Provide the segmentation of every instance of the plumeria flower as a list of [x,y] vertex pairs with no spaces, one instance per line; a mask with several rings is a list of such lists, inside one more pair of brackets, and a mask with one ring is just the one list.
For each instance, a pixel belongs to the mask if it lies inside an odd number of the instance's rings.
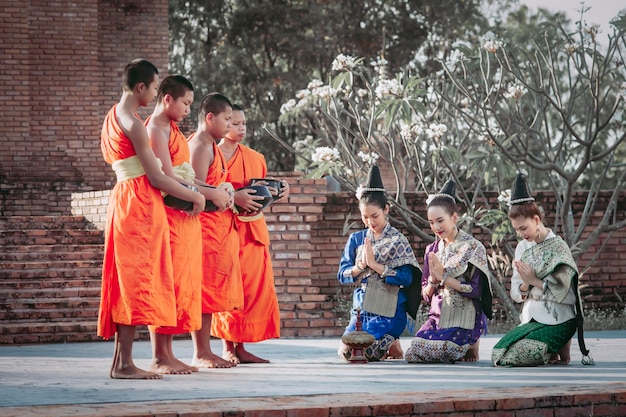
[[301,89],[303,90],[299,90],[296,94],[296,98],[301,99],[305,98],[311,95],[311,91],[308,89]]
[[504,97],[507,98],[512,98],[517,100],[524,96],[527,92],[527,90],[524,86],[520,85],[512,85],[507,88],[507,92],[504,93]]
[[483,48],[489,52],[495,53],[501,46],[502,48],[502,43],[501,41],[493,40],[488,40],[483,44]]
[[313,151],[311,159],[315,162],[329,162],[336,161],[340,159],[340,155],[339,151],[335,148],[325,147],[318,147]]
[[444,124],[439,124],[433,123],[429,125],[429,126],[426,130],[426,134],[427,134],[429,138],[435,138],[440,139],[447,131],[447,126]]
[[359,151],[358,155],[364,163],[372,165],[376,164],[377,160],[379,159],[379,155],[377,153],[373,152],[369,153],[365,153],[361,151]]
[[321,98],[327,98],[335,96],[337,94],[337,90],[330,87],[330,86],[326,85],[322,85],[322,86],[316,88],[312,90],[312,94],[315,95],[319,96]]
[[426,205],[429,205],[433,200],[436,197],[435,194],[429,194],[426,200]]
[[280,109],[280,113],[283,114],[287,113],[294,109],[296,107],[296,103],[295,99],[291,99],[284,103],[282,104]]
[[496,35],[491,32],[489,32],[482,37],[482,47],[489,52],[495,53],[499,48],[503,46],[503,44],[501,41],[497,40]]
[[578,48],[578,45],[576,44],[570,43],[566,43],[564,46],[564,50],[570,55],[574,54]]
[[362,196],[364,191],[364,187],[360,185],[359,185],[356,190],[355,193],[356,198],[359,200],[360,200]]
[[509,200],[510,202],[511,195],[511,191],[512,190],[508,189],[500,192],[499,197],[498,195],[497,199],[499,202],[508,203]]
[[339,54],[332,63],[332,71],[352,70],[356,65],[356,59],[350,55]]
[[313,90],[320,87],[324,85],[324,84],[321,80],[317,79],[313,79],[315,80],[310,81],[307,86],[307,89],[312,90]]
[[381,79],[378,84],[375,91],[377,98],[382,99],[386,96],[392,95],[393,96],[399,96],[402,91],[402,87],[397,80],[393,79]]

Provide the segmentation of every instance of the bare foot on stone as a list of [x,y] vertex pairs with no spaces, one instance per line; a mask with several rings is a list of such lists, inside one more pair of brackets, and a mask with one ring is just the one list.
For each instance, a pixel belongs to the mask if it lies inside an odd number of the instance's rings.
[[192,366],[203,368],[230,368],[236,366],[236,364],[225,360],[216,355],[212,353],[197,357],[193,358],[192,362]]
[[470,346],[470,347],[466,353],[463,358],[460,359],[461,362],[477,362],[479,359],[479,342],[478,340],[475,344],[471,345]]

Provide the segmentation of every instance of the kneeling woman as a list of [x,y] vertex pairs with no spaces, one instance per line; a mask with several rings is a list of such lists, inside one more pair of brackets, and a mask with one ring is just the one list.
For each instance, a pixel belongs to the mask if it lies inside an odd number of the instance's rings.
[[[360,283],[353,293],[353,303],[350,322],[343,333],[348,334],[356,330],[357,316],[359,312],[362,323],[362,330],[374,336],[375,342],[363,352],[369,361],[383,360],[392,346],[405,329],[407,321],[407,296],[402,288],[409,287],[412,282],[414,272],[419,277],[419,267],[410,243],[402,233],[390,225],[387,219],[389,206],[378,167],[373,165],[369,178],[368,184],[359,197],[359,207],[362,220],[367,228],[351,234],[345,246],[341,259],[337,276],[339,281],[344,284]],[[347,360],[350,356],[348,347],[341,343],[340,354]],[[389,355],[396,357],[401,356],[401,352]]]
[[582,308],[578,288],[578,274],[577,267],[566,242],[543,224],[543,215],[530,193],[523,174],[518,174],[511,195],[509,216],[512,226],[523,239],[516,247],[510,293],[513,300],[518,303],[524,303],[520,317],[521,324],[502,337],[495,346],[492,352],[492,361],[495,366],[536,366],[550,363],[567,365],[570,361],[570,351],[571,339],[578,330],[579,346],[583,355],[583,364],[594,364],[584,344]]
[[439,193],[434,195],[428,205],[427,215],[432,230],[439,238],[427,247],[424,257],[424,269],[422,279],[422,297],[430,306],[428,318],[415,335],[405,355],[406,361],[412,363],[447,363],[461,360],[470,361],[478,361],[478,343],[480,336],[487,330],[487,320],[491,315],[491,307],[492,299],[489,280],[489,273],[485,248],[480,242],[457,227],[458,213],[454,197],[455,183],[450,179]]

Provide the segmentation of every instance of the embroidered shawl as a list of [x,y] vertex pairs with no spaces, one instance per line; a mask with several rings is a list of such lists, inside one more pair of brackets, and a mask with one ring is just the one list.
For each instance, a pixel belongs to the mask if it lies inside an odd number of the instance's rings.
[[[480,303],[484,313],[489,317],[491,316],[492,295],[489,271],[485,247],[471,235],[459,230],[456,240],[437,252],[444,267],[444,278],[453,277],[461,281],[464,292],[471,292],[471,286],[464,283],[471,279],[474,266],[484,274],[485,281],[480,299]],[[453,289],[445,288],[443,292],[440,321],[439,323],[442,328],[458,327],[466,329],[473,329],[475,325],[475,317],[476,311],[472,300]]]
[[582,302],[578,285],[579,274],[576,263],[566,242],[559,235],[547,239],[525,250],[521,257],[521,261],[531,266],[538,278],[543,281],[543,286],[545,305],[547,310],[555,314],[549,307],[548,301],[562,303],[572,286],[576,299],[577,333],[580,351],[583,355],[582,364],[587,365],[594,365],[594,361],[585,345],[583,331],[583,315]]

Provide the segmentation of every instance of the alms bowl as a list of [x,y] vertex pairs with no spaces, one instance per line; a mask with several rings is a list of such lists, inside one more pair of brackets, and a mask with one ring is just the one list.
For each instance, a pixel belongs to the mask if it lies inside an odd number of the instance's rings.
[[[258,210],[260,211],[266,208],[273,201],[273,197],[266,185],[251,185],[244,187],[240,188],[239,190],[244,189],[249,189],[256,190],[257,193],[251,194],[255,196],[260,196],[264,197],[263,200],[256,200],[256,202],[261,203],[262,207]],[[241,212],[244,211],[237,205],[237,209]]]
[[[190,211],[193,209],[193,203],[170,195],[166,195],[163,200],[165,205],[169,207],[177,210]],[[217,211],[217,208],[213,202],[209,200],[206,200],[204,212],[213,212]],[[192,189],[192,187],[187,184],[182,183],[180,184],[186,187]],[[203,187],[216,188],[211,186],[205,186],[199,185]]]
[[253,185],[261,181],[264,181],[266,186],[274,188],[279,192],[276,196],[273,196],[273,200],[275,200],[279,198],[280,191],[282,188],[282,183],[281,181],[277,179],[267,178],[254,178],[250,180],[250,185]]

